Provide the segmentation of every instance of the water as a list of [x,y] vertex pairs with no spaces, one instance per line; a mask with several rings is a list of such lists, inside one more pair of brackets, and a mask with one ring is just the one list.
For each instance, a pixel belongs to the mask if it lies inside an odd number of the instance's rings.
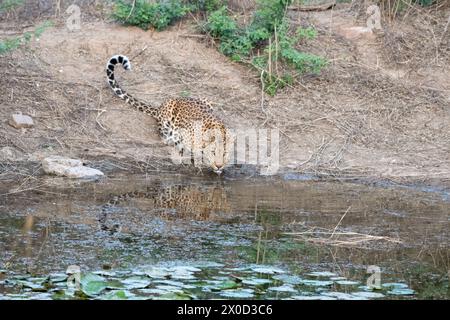
[[[84,277],[91,272],[101,273],[103,283],[121,283],[113,286],[105,284],[97,294],[86,293],[77,298],[218,298],[361,299],[384,298],[391,299],[450,298],[448,283],[450,260],[450,203],[440,193],[402,188],[285,178],[218,179],[214,177],[192,177],[179,175],[155,176],[118,176],[97,182],[75,182],[68,184],[67,180],[52,178],[47,186],[36,190],[10,194],[5,188],[0,199],[0,298],[74,298],[65,292],[66,280],[65,271],[70,264],[79,266]],[[367,290],[367,280],[373,273],[367,273],[368,266],[377,266],[381,286],[381,290]],[[59,285],[56,279],[49,289],[47,275],[62,272]],[[162,278],[152,277],[150,270],[165,274]],[[179,269],[195,268],[180,277]]]

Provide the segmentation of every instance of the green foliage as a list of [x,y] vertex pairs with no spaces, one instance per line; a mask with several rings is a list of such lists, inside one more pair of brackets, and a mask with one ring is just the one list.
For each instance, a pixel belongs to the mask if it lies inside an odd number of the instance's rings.
[[211,12],[219,9],[225,5],[224,0],[196,0],[192,1],[198,11],[202,11]]
[[0,42],[0,55],[2,55],[10,51],[14,50],[18,48],[22,42],[22,38],[20,37],[13,37],[15,38],[8,39],[1,41]]
[[[295,34],[290,35],[288,21],[285,17],[285,10],[292,0],[258,0],[258,8],[255,12],[251,23],[245,27],[239,27],[233,18],[229,15],[225,6],[218,9],[210,14],[204,28],[210,35],[219,40],[219,50],[235,61],[250,61],[251,65],[261,72],[261,78],[264,89],[269,95],[274,95],[277,91],[294,82],[294,76],[288,72],[281,74],[274,74],[269,71],[273,63],[283,63],[293,66],[297,72],[302,73],[308,72],[317,73],[326,65],[326,59],[314,55],[298,51],[295,47],[298,42],[312,39],[317,36],[317,31],[312,28],[298,28]],[[262,52],[252,57],[257,49],[263,49]],[[273,43],[268,46],[268,42]]]
[[6,11],[8,11],[17,7],[23,5],[23,4],[25,0],[3,0],[0,4],[0,13]]
[[126,2],[122,0],[118,0],[115,4],[114,10],[112,16],[118,21],[124,24],[137,26],[143,29],[148,29],[152,27],[158,30],[163,30],[173,22],[178,19],[184,17],[192,8],[192,6],[186,4],[179,0],[168,0],[154,3],[143,0],[136,0],[134,8],[131,3]]
[[295,33],[289,32],[289,24],[285,16],[287,6],[291,4],[293,0],[257,0],[257,9],[253,14],[251,22],[245,26],[240,26],[230,14],[225,0],[169,0],[149,3],[143,0],[137,0],[134,7],[129,3],[122,0],[117,0],[114,11],[113,17],[121,23],[138,26],[144,29],[151,27],[162,30],[175,20],[193,11],[205,11],[207,17],[205,22],[201,26],[204,31],[217,40],[219,50],[234,61],[249,63],[261,73],[262,85],[268,94],[273,95],[280,89],[292,84],[295,78],[294,74],[287,71],[272,73],[271,69],[273,63],[291,66],[298,73],[312,72],[317,74],[326,64],[326,60],[321,57],[299,51],[295,48],[298,42],[313,39],[318,35],[314,28],[298,28]]
[[236,23],[227,13],[227,7],[224,6],[217,10],[211,13],[209,16],[205,27],[211,36],[218,38],[222,40],[226,40],[232,38],[234,38],[236,33],[238,29]]
[[292,3],[292,0],[257,0],[258,9],[254,12],[253,20],[249,28],[252,30],[264,29],[270,33],[272,33],[278,25],[279,25],[283,22],[285,15],[287,7]]
[[7,53],[18,48],[23,44],[27,44],[34,37],[39,38],[45,30],[54,24],[50,21],[45,21],[45,22],[37,26],[33,32],[26,32],[21,36],[3,40],[0,40],[0,56]]

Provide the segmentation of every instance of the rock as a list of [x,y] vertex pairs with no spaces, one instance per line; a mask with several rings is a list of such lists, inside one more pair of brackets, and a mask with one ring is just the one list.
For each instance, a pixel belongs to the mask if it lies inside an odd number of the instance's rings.
[[51,156],[53,157],[48,157],[43,160],[42,163],[43,170],[48,174],[52,174],[72,178],[93,178],[103,176],[103,172],[96,169],[84,166],[82,161],[77,159],[73,159],[56,156]]
[[18,113],[16,114],[12,114],[10,121],[9,119],[9,124],[15,128],[19,129],[24,128],[29,128],[34,126],[34,124],[33,120],[30,116],[21,114],[22,113]]
[[9,146],[5,146],[5,147],[0,148],[0,161],[16,161],[22,158],[22,153],[14,148]]

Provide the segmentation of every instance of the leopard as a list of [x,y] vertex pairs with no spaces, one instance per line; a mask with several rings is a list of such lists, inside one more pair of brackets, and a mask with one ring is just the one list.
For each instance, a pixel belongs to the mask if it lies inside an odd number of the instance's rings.
[[115,77],[115,66],[120,63],[126,71],[131,70],[131,63],[129,58],[124,55],[114,55],[107,62],[106,69],[107,81],[110,87],[116,95],[130,105],[133,109],[148,115],[156,119],[159,133],[164,143],[175,147],[180,154],[186,154],[191,155],[191,159],[202,159],[193,163],[200,167],[208,167],[219,176],[223,173],[224,169],[230,164],[230,154],[233,148],[234,138],[231,131],[221,119],[214,114],[214,109],[212,103],[206,99],[186,97],[180,98],[170,98],[165,101],[159,106],[154,106],[136,98],[125,91],[119,84]]
[[101,230],[113,233],[120,232],[121,228],[119,224],[113,224],[108,222],[108,218],[111,213],[122,206],[134,201],[144,201],[146,210],[151,208],[152,213],[161,218],[168,221],[180,219],[200,221],[204,221],[222,219],[221,214],[228,214],[232,211],[231,206],[227,198],[227,191],[220,185],[175,184],[165,185],[156,182],[142,190],[136,190],[119,194],[111,194],[107,197],[108,201],[101,206],[101,211],[98,219]]

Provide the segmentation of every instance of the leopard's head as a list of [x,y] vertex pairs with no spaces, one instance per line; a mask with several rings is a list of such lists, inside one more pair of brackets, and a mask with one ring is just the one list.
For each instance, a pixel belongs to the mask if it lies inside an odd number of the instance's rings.
[[230,165],[231,156],[234,150],[234,137],[230,131],[224,125],[220,124],[210,129],[204,134],[203,139],[203,160],[204,164],[210,167],[216,174],[221,175],[223,171],[226,166]]

